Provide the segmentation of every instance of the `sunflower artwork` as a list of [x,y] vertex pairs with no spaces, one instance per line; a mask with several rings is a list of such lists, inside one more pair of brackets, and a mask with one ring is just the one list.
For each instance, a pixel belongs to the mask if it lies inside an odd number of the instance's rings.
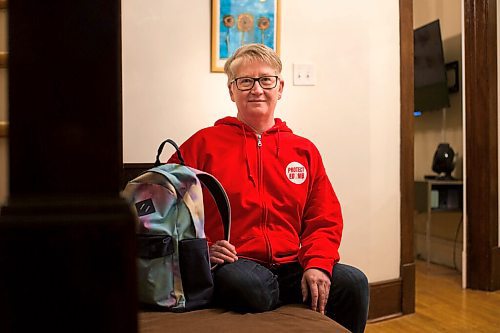
[[212,71],[221,71],[223,64],[234,52],[239,47],[245,44],[254,43],[262,43],[278,51],[278,22],[279,0],[212,0]]

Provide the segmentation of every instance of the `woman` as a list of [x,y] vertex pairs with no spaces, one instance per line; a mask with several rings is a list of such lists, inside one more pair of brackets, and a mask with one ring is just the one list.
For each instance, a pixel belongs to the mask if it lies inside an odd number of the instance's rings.
[[[261,44],[249,44],[241,47],[227,60],[224,70],[227,75],[229,94],[237,109],[236,117],[228,117],[218,120],[214,126],[200,130],[185,142],[180,149],[187,165],[208,172],[218,178],[228,194],[232,212],[231,241],[223,240],[216,207],[211,200],[205,200],[206,232],[209,241],[211,262],[220,266],[214,271],[215,297],[219,305],[238,311],[269,311],[281,304],[307,302],[313,310],[327,315],[353,332],[363,332],[367,318],[369,291],[366,276],[356,268],[339,263],[339,248],[343,224],[340,204],[325,171],[321,157],[313,143],[293,133],[282,120],[274,117],[275,107],[283,92],[284,81],[281,76],[282,62],[273,50]],[[178,162],[174,154],[169,162]]]

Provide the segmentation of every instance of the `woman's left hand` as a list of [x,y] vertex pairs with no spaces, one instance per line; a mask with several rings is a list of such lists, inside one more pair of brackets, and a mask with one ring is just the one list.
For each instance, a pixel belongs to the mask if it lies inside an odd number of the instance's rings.
[[313,311],[317,311],[324,315],[325,311],[325,307],[328,300],[330,289],[331,282],[329,276],[324,272],[318,269],[310,268],[305,271],[302,278],[301,285],[303,300],[305,303],[310,291],[311,299],[311,308]]

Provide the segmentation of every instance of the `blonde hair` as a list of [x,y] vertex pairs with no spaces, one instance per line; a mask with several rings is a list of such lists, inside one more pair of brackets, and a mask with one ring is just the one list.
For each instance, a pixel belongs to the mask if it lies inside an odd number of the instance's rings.
[[228,78],[228,86],[235,77],[235,70],[234,66],[236,61],[237,64],[243,61],[262,61],[266,63],[274,69],[275,69],[277,75],[281,74],[282,68],[282,63],[279,57],[274,50],[263,44],[259,44],[255,43],[253,44],[246,44],[237,49],[234,53],[226,62],[224,66],[224,71]]

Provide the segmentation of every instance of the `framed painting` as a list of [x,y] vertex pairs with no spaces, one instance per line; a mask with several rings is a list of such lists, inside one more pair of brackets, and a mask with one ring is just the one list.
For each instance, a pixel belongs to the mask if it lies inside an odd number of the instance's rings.
[[226,61],[234,52],[237,48],[245,44],[254,43],[261,43],[266,45],[273,49],[279,54],[280,30],[280,0],[212,0],[212,15],[211,20],[212,24],[211,41],[211,72],[223,72],[223,68]]

